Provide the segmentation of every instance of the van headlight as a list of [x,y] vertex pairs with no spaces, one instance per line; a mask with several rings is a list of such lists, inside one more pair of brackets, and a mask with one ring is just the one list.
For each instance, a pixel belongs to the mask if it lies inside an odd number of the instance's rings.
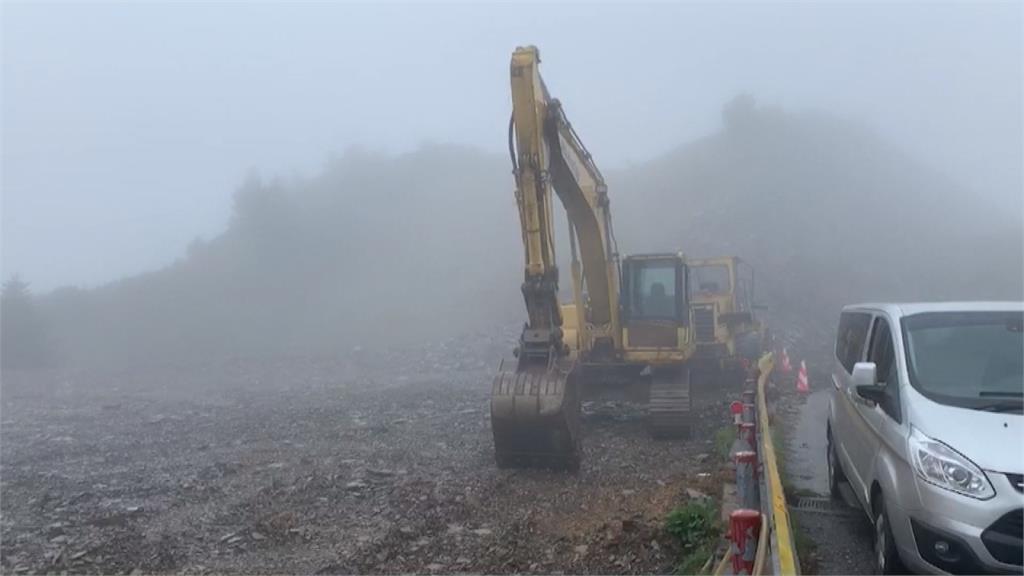
[[984,473],[971,461],[945,444],[925,435],[913,427],[908,444],[912,455],[911,459],[918,475],[928,482],[938,486],[964,495],[982,500],[992,498],[995,494],[994,489]]

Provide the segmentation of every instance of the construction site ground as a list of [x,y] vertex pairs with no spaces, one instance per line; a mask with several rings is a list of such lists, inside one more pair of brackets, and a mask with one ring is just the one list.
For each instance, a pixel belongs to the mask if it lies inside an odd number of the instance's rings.
[[500,355],[510,348],[505,339],[472,339],[395,352],[356,349],[331,359],[221,360],[187,367],[65,374],[8,374],[3,381],[1,474],[2,572],[145,573],[453,573],[669,573],[681,559],[663,528],[667,512],[687,498],[720,492],[726,472],[711,438],[727,421],[727,397],[701,385],[695,394],[696,427],[689,441],[652,441],[646,433],[638,406],[595,402],[584,406],[585,457],[579,474],[531,470],[499,470],[494,466],[489,418],[490,380]]

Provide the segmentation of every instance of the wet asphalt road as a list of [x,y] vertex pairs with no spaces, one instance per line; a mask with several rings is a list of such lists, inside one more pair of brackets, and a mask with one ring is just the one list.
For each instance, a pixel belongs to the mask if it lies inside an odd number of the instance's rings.
[[[789,502],[795,531],[799,532],[798,538],[811,544],[803,547],[810,558],[801,558],[805,571],[822,574],[871,574],[873,570],[872,551],[872,527],[866,516],[855,506],[853,493],[844,485],[845,503],[834,502],[831,510],[825,512],[800,509],[794,501]],[[791,396],[781,401],[791,405],[786,408],[786,417],[779,419],[783,426],[786,439],[783,472],[792,492],[804,498],[829,498],[829,492],[825,457],[827,444],[825,436],[830,389],[817,388],[808,396]]]
[[827,443],[825,434],[829,399],[829,390],[818,390],[807,396],[804,404],[799,407],[798,416],[788,437],[786,468],[789,483],[795,490],[810,492],[821,495],[828,495],[828,482],[825,458]]

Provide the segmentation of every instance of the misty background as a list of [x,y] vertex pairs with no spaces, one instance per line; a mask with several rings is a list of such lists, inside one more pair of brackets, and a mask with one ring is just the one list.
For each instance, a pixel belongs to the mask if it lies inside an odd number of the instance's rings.
[[827,348],[839,306],[858,300],[1021,298],[1024,270],[1022,182],[1022,13],[1018,4],[509,5],[25,4],[2,6],[2,275],[5,280],[4,356],[24,344],[26,364],[94,367],[273,354],[327,354],[351,348],[413,344],[461,334],[485,334],[524,318],[520,292],[522,253],[506,146],[509,56],[516,45],[538,44],[545,78],[609,180],[616,231],[624,253],[678,249],[696,257],[736,253],[754,265],[773,320],[807,348]]

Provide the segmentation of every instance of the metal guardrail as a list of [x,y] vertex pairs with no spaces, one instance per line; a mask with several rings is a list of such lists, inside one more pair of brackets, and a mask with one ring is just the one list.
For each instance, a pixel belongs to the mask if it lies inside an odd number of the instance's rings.
[[[759,375],[756,384],[749,380],[741,402],[733,402],[730,407],[738,432],[731,453],[735,466],[736,478],[737,508],[729,514],[729,548],[712,573],[716,575],[735,574],[794,576],[799,574],[799,562],[774,445],[767,399],[767,388],[774,366],[774,356],[768,352],[758,362]],[[700,573],[706,573],[706,566]]]
[[[730,406],[737,429],[737,441],[733,444],[732,456],[736,469],[737,508],[729,514],[729,535],[730,545],[712,573],[716,576],[728,574],[795,576],[799,574],[799,562],[772,434],[766,391],[774,366],[774,356],[768,352],[758,362],[759,376],[754,386],[750,380],[742,402],[735,402]],[[700,573],[707,573],[708,565]]]
[[761,478],[766,498],[762,499],[762,519],[767,520],[762,523],[753,574],[758,575],[766,573],[767,556],[771,556],[772,563],[771,572],[777,575],[786,576],[799,574],[799,563],[783,487],[771,431],[766,395],[767,382],[774,367],[774,356],[769,352],[759,360],[758,365],[760,374],[757,383],[757,425],[760,448],[759,453],[762,470]]

